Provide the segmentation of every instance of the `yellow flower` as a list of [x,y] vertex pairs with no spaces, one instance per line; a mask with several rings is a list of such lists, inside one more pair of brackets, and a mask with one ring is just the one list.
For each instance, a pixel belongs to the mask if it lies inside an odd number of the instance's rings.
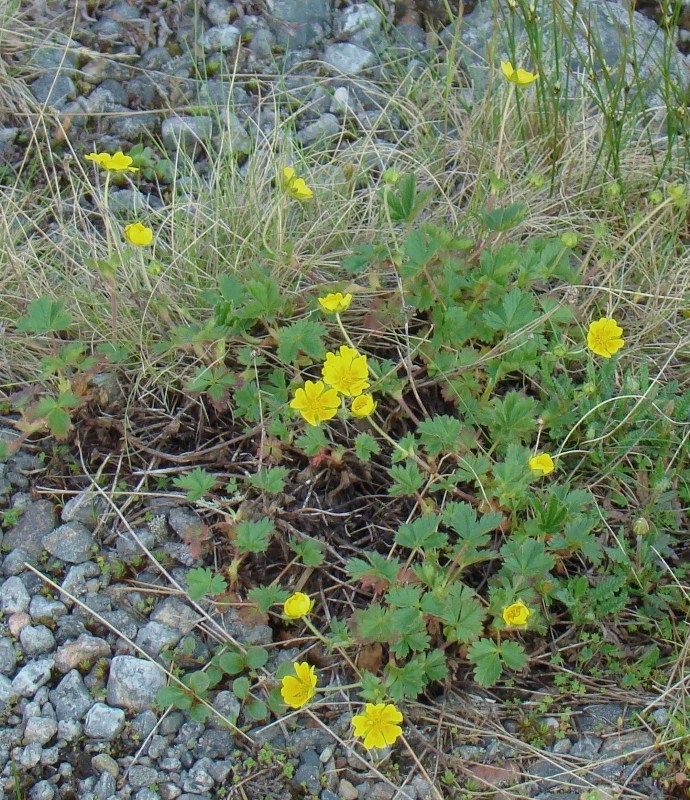
[[367,703],[362,714],[354,716],[352,720],[355,736],[359,737],[364,739],[364,745],[367,749],[376,748],[382,748],[388,745],[392,745],[402,733],[402,728],[397,724],[403,721],[403,714],[392,704],[373,704]]
[[118,151],[113,155],[106,153],[92,153],[85,156],[85,159],[95,162],[98,166],[108,171],[119,172],[138,172],[140,168],[132,166],[133,160],[130,156],[124,155],[122,151]]
[[281,682],[281,695],[285,703],[293,708],[300,708],[310,701],[314,696],[317,679],[314,666],[304,662],[292,664],[296,675],[288,675],[283,678]]
[[365,355],[361,355],[354,349],[343,344],[339,350],[339,354],[327,353],[325,362],[322,371],[323,380],[338,392],[349,397],[356,397],[369,388],[367,360]]
[[316,426],[321,422],[333,418],[336,414],[340,403],[337,392],[333,389],[327,389],[322,381],[315,382],[307,380],[304,387],[296,390],[294,399],[290,403],[290,407],[298,411],[309,424]]
[[374,411],[377,405],[372,396],[368,394],[361,394],[352,400],[351,411],[355,417],[363,418],[371,415]]
[[613,318],[600,318],[599,320],[590,322],[587,338],[587,344],[590,350],[602,357],[609,358],[619,350],[625,343],[621,336],[623,331]]
[[146,246],[151,244],[153,240],[153,230],[139,222],[126,225],[124,230],[126,239],[132,244],[138,246]]
[[294,168],[286,166],[283,170],[283,181],[288,192],[294,197],[299,200],[310,200],[313,196],[313,190],[307,186],[303,179],[297,177]]
[[324,311],[331,313],[340,313],[344,311],[349,307],[352,300],[352,294],[348,293],[344,295],[340,292],[327,294],[324,298],[319,298],[319,303]]
[[524,603],[522,599],[504,608],[502,615],[504,621],[507,625],[515,627],[520,626],[525,626],[532,612]]
[[541,476],[545,476],[554,471],[555,465],[551,456],[547,453],[541,453],[530,458],[528,463],[531,470],[532,470]]
[[298,619],[308,614],[313,604],[311,598],[303,592],[295,592],[284,602],[284,615],[291,619]]
[[510,81],[518,86],[523,87],[529,85],[538,79],[539,75],[520,68],[515,69],[510,61],[501,61],[501,69],[505,77]]

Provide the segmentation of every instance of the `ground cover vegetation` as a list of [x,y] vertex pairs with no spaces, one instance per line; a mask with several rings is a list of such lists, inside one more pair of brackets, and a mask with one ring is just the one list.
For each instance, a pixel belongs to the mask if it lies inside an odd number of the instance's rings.
[[[264,721],[306,713],[324,721],[345,687],[360,701],[351,734],[373,751],[406,740],[410,722],[453,682],[478,685],[507,700],[542,686],[563,699],[612,686],[660,695],[673,706],[669,726],[660,732],[668,757],[687,734],[683,664],[687,645],[690,394],[687,113],[683,91],[670,74],[659,75],[663,107],[651,113],[636,90],[636,63],[617,74],[595,69],[580,83],[567,74],[563,51],[543,51],[537,7],[515,0],[498,33],[486,91],[468,107],[452,54],[411,74],[390,63],[381,106],[396,111],[403,128],[388,148],[370,134],[326,148],[298,149],[288,130],[260,143],[244,163],[222,147],[209,152],[205,176],[180,152],[171,166],[178,178],[161,209],[126,218],[108,206],[111,186],[152,184],[169,159],[155,140],[122,154],[75,148],[47,112],[31,118],[31,141],[21,172],[2,188],[3,407],[25,439],[53,437],[53,479],[59,488],[69,452],[82,454],[76,465],[112,502],[144,517],[147,494],[185,496],[206,521],[187,546],[206,563],[190,571],[186,592],[209,617],[231,605],[275,628],[280,647],[298,646],[300,655],[267,674],[268,650],[223,640],[205,665],[169,653],[170,683],[158,700],[200,719],[212,713],[212,689],[228,683],[252,720]],[[668,5],[662,20],[670,53],[679,6]],[[514,16],[528,31],[527,48],[510,36]]]

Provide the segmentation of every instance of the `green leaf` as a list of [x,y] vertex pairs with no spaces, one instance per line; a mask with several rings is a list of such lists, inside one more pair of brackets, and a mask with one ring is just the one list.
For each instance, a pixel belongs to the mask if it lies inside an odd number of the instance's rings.
[[484,314],[484,320],[489,327],[496,331],[514,332],[528,325],[538,319],[539,313],[535,311],[535,300],[532,294],[519,288],[515,288],[503,296],[498,310],[487,309]]
[[227,675],[235,675],[243,672],[246,666],[246,661],[244,656],[238,651],[229,651],[220,655],[217,660],[218,665]]
[[523,669],[527,662],[527,655],[524,650],[523,646],[519,643],[514,641],[506,641],[502,643],[500,653],[503,661],[507,667],[518,672]]
[[366,702],[375,703],[383,702],[387,697],[386,690],[382,683],[381,679],[369,671],[363,669],[361,679],[361,688],[360,692],[362,697]]
[[245,713],[255,721],[262,721],[266,719],[268,715],[268,709],[266,703],[260,700],[254,700],[246,705],[244,709]]
[[411,523],[405,523],[400,526],[395,536],[395,544],[411,549],[424,549],[443,548],[447,543],[447,534],[437,531],[440,519],[436,514],[427,514],[418,518]]
[[190,502],[194,502],[200,499],[209,492],[215,486],[217,479],[203,468],[197,467],[189,473],[185,475],[179,476],[173,479],[173,485],[186,491],[187,498]]
[[468,652],[468,660],[475,665],[474,672],[474,677],[479,684],[484,687],[489,687],[495,684],[501,676],[502,670],[502,664],[498,647],[494,641],[487,639],[482,639],[472,644]]
[[65,331],[72,323],[71,313],[63,311],[64,304],[62,300],[51,300],[47,295],[30,302],[28,309],[28,314],[19,318],[16,327],[18,331],[40,335]]
[[383,555],[376,552],[366,552],[367,561],[357,558],[349,560],[346,566],[346,570],[351,579],[365,584],[372,585],[378,590],[383,591],[396,582],[401,565],[400,561],[395,558],[386,559]]
[[395,585],[390,588],[386,595],[386,598],[389,604],[401,608],[419,608],[421,605],[421,599],[422,591],[420,587],[412,585]]
[[286,363],[293,363],[298,353],[304,353],[317,361],[324,358],[326,350],[323,339],[326,334],[326,327],[320,322],[303,318],[277,331],[278,346],[277,355],[280,360]]
[[445,602],[441,619],[444,624],[444,635],[447,642],[453,642],[468,643],[476,639],[481,635],[486,612],[473,590],[463,584],[457,583],[451,583],[441,600]]
[[355,453],[358,459],[363,462],[366,463],[370,461],[372,456],[377,454],[381,451],[381,447],[374,437],[366,433],[359,433],[355,439]]
[[426,650],[429,645],[430,639],[421,612],[415,608],[400,608],[392,611],[392,621],[399,638],[390,645],[390,649],[398,658],[405,658],[412,650],[417,652]]
[[187,713],[192,721],[200,723],[204,722],[212,712],[209,707],[200,703],[194,703]]
[[207,568],[198,567],[190,570],[187,577],[188,585],[187,593],[190,599],[194,601],[201,599],[205,595],[215,596],[224,592],[227,588],[227,584],[224,578]]
[[274,320],[282,308],[282,302],[276,282],[270,278],[266,278],[259,280],[250,280],[244,285],[246,295],[243,306],[239,311],[238,316],[242,319],[253,321],[263,320],[267,322]]
[[500,553],[504,560],[500,572],[513,579],[517,576],[528,579],[544,579],[555,565],[555,557],[546,553],[544,543],[535,539],[526,538],[519,540],[511,539],[501,549]]
[[454,445],[460,438],[462,426],[459,420],[447,415],[437,415],[421,422],[417,427],[417,431],[421,444],[430,456],[435,456],[442,452],[454,452]]
[[321,542],[311,539],[306,538],[300,541],[293,538],[290,541],[290,547],[298,558],[305,566],[312,567],[320,566],[324,562],[323,545]]
[[397,638],[397,633],[394,627],[392,611],[372,602],[367,608],[355,611],[353,619],[354,629],[357,640],[361,643],[371,643],[375,642],[388,643]]
[[289,473],[289,469],[279,466],[270,468],[264,469],[260,472],[254,474],[249,477],[249,482],[251,486],[270,495],[276,495],[284,491],[285,479]]
[[156,698],[157,703],[162,707],[166,708],[170,707],[185,710],[191,707],[192,703],[192,698],[190,694],[180,687],[176,685],[169,685],[160,688],[157,693]]
[[257,670],[263,667],[267,663],[269,654],[265,648],[259,647],[252,647],[248,649],[245,657],[248,668],[252,670]]
[[425,659],[422,654],[418,654],[409,661],[404,666],[400,667],[391,662],[387,663],[384,669],[385,684],[387,684],[390,697],[393,701],[399,701],[408,698],[413,699],[419,696],[424,689],[428,682],[425,670]]
[[425,479],[424,476],[413,462],[409,462],[405,465],[393,465],[388,471],[393,483],[388,489],[389,496],[414,496],[423,484]]
[[537,405],[535,400],[516,391],[510,391],[503,397],[494,397],[488,407],[479,412],[479,422],[485,426],[490,433],[492,442],[512,442],[528,440],[537,429]]
[[271,520],[267,518],[263,518],[257,521],[249,520],[244,520],[237,525],[234,544],[240,554],[253,553],[264,553],[267,549],[275,529]]
[[329,447],[329,442],[325,435],[324,431],[321,427],[309,426],[304,432],[296,438],[295,443],[296,448],[302,452],[308,457],[311,458],[317,455],[324,450]]
[[186,675],[182,678],[183,682],[189,687],[189,689],[199,696],[203,696],[208,691],[210,684],[210,677],[203,671],[196,671]]
[[242,676],[235,679],[232,683],[232,691],[238,699],[243,700],[247,698],[249,694],[250,682],[246,676]]
[[482,559],[485,555],[481,552],[489,542],[490,535],[503,521],[503,515],[496,512],[485,514],[478,518],[475,509],[467,503],[463,502],[451,502],[447,504],[443,512],[442,521],[456,533],[458,538],[453,555],[460,566],[467,566]]
[[438,649],[432,649],[424,654],[425,658],[424,667],[425,673],[428,681],[442,681],[446,678],[447,672],[447,668],[446,657],[443,651]]
[[291,592],[274,585],[258,586],[250,589],[247,595],[248,599],[258,607],[260,611],[265,613],[270,609],[272,605],[284,603],[289,596]]
[[528,208],[525,203],[517,202],[504,207],[491,210],[482,209],[479,213],[479,217],[488,230],[498,232],[508,231],[522,223],[527,216]]

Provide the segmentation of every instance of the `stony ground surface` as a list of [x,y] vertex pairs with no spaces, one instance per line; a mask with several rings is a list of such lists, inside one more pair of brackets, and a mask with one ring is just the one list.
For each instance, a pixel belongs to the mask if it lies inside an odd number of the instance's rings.
[[[204,664],[211,643],[195,609],[142,556],[140,545],[164,551],[172,561],[171,576],[184,588],[189,569],[200,564],[185,543],[185,531],[200,522],[193,509],[160,504],[133,536],[101,498],[78,489],[60,498],[38,494],[44,464],[33,447],[0,464],[0,508],[4,513],[0,594],[0,799],[27,796],[30,800],[193,799],[234,796],[261,797],[315,796],[323,800],[388,800],[393,797],[426,800],[449,792],[437,779],[437,789],[397,750],[376,770],[351,743],[348,714],[328,718],[329,726],[346,744],[299,716],[297,726],[251,727],[230,691],[219,691],[212,704],[240,723],[263,749],[258,754],[214,718],[196,724],[179,711],[162,713],[153,700],[165,677],[156,664],[167,664],[165,653],[174,650],[179,663]],[[41,46],[6,53],[6,64],[26,79],[27,99],[60,119],[76,152],[125,150],[155,134],[172,157],[182,147],[205,169],[204,141],[221,136],[242,161],[290,118],[299,145],[344,146],[365,134],[402,148],[406,136],[395,116],[385,111],[384,83],[393,75],[445,57],[442,43],[453,31],[431,34],[413,7],[383,16],[366,3],[334,3],[329,0],[274,0],[265,6],[208,0],[200,17],[185,4],[104,3],[81,17],[70,37],[71,14],[59,3],[40,6],[43,23],[52,17],[54,34]],[[610,701],[584,703],[571,713],[535,712],[540,741],[517,748],[525,732],[511,716],[492,720],[492,735],[455,737],[441,755],[424,762],[472,779],[491,796],[576,799],[596,786],[602,797],[665,797],[647,769],[654,756],[653,724],[664,725],[666,710],[657,707],[651,723],[640,725],[637,706]],[[490,32],[489,15],[479,6],[462,29],[469,97],[482,86],[482,56]],[[8,114],[0,123],[0,178],[10,180],[30,138],[20,117]],[[111,208],[129,213],[146,205],[158,206],[172,174],[163,170],[141,186],[112,192]],[[607,58],[614,64],[621,54],[620,32],[628,17],[620,5],[590,1],[607,35]],[[271,644],[273,629],[226,614],[220,623],[240,642]],[[420,723],[405,731],[412,743],[431,757],[435,730]],[[468,717],[468,694],[458,690],[443,700],[459,719]],[[636,36],[645,48],[655,33],[654,24],[639,17]],[[262,103],[282,74],[280,103]],[[654,93],[652,47],[645,91],[652,102]],[[274,649],[270,669],[293,652]],[[191,106],[206,113],[172,113],[170,109]],[[116,561],[128,567],[124,578],[110,568]],[[475,705],[490,706],[490,699],[472,695]],[[227,80],[234,68],[245,77],[241,80]],[[57,588],[47,583],[30,566],[44,573]],[[492,786],[515,787],[494,793]]]

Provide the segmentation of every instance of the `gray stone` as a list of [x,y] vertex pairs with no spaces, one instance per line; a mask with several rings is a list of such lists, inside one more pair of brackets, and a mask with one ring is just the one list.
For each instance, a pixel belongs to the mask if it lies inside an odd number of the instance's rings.
[[575,718],[576,724],[581,732],[586,733],[619,728],[623,724],[633,719],[639,709],[622,703],[603,703],[587,705]]
[[18,696],[18,692],[14,689],[13,684],[5,675],[0,675],[0,708],[15,701]]
[[34,626],[30,625],[23,628],[20,633],[20,642],[25,654],[31,658],[51,652],[55,647],[55,638],[50,629],[43,625]]
[[115,213],[136,215],[145,212],[149,212],[162,206],[160,199],[151,194],[145,195],[140,190],[132,188],[126,188],[111,192],[109,200],[109,209]]
[[591,736],[583,736],[574,742],[569,753],[573,756],[588,760],[593,760],[601,746],[601,740]]
[[155,734],[150,738],[147,753],[148,757],[155,760],[160,759],[166,751],[169,743],[167,737]]
[[136,764],[129,769],[128,782],[133,789],[148,787],[157,781],[158,775],[158,771],[151,767]]
[[[92,531],[95,527],[106,510],[106,501],[99,495],[90,491],[84,491],[70,498],[63,508],[61,514],[61,519],[63,523],[77,522],[81,523]],[[127,102],[126,95],[124,102]],[[102,85],[99,89],[104,89]]]
[[90,668],[97,659],[111,656],[111,648],[106,640],[93,636],[87,633],[83,633],[75,641],[67,641],[58,648],[55,654],[55,667],[64,674],[78,667],[85,669]]
[[67,742],[74,742],[82,736],[83,731],[83,727],[82,723],[74,719],[67,718],[58,722],[58,739]]
[[55,786],[47,780],[41,780],[33,785],[29,792],[29,800],[51,800],[55,797],[56,791]]
[[202,39],[202,47],[206,53],[229,50],[235,47],[239,40],[241,33],[239,29],[233,25],[227,24],[222,25],[209,28],[205,33]]
[[222,112],[220,118],[222,126],[222,131],[221,133],[223,145],[228,152],[235,154],[249,154],[251,150],[251,140],[241,120],[226,108]]
[[72,670],[63,678],[55,689],[50,692],[50,699],[59,722],[68,720],[73,721],[82,719],[94,702],[86,687],[80,674],[77,670]]
[[553,743],[551,749],[554,754],[566,754],[570,752],[572,748],[572,742],[569,738],[565,737],[565,738],[557,740]]
[[291,779],[291,783],[294,788],[299,791],[305,791],[311,795],[318,795],[321,790],[320,777],[320,768],[316,766],[307,764],[301,764],[295,771]]
[[654,738],[647,730],[637,730],[619,735],[609,737],[605,739],[599,753],[599,757],[603,759],[634,753],[641,753],[654,746]]
[[367,68],[373,66],[376,62],[376,57],[371,51],[354,44],[348,43],[337,43],[328,46],[324,51],[323,60],[336,71],[349,75],[357,75]]
[[60,749],[57,744],[49,748],[44,748],[41,758],[41,766],[49,766],[57,763],[60,757]]
[[[61,585],[63,590],[78,599],[82,598],[87,592],[87,580],[101,575],[101,569],[96,563],[88,561],[84,563],[75,565],[70,567]],[[73,605],[73,602],[66,594],[59,597],[68,608]]]
[[[132,112],[128,114],[111,118],[109,132],[114,136],[128,141],[135,142],[144,136],[154,133],[158,130],[158,116],[152,113]],[[154,105],[152,99],[149,108]]]
[[[217,693],[213,704],[214,708],[220,716],[215,714],[210,718],[208,723],[210,727],[220,729],[227,729],[227,725],[221,717],[226,717],[233,725],[237,721],[240,711],[240,703],[232,692],[223,690]],[[276,730],[276,727],[270,730]]]
[[135,796],[134,800],[160,800],[160,796],[158,792],[147,788],[143,788],[138,791]]
[[94,770],[100,774],[105,773],[109,774],[113,779],[117,779],[119,772],[119,768],[117,762],[112,757],[105,753],[100,753],[92,758],[91,763]]
[[53,556],[71,564],[80,564],[88,560],[92,554],[95,545],[92,532],[80,522],[76,521],[61,525],[49,534],[43,537],[43,547]]
[[135,711],[142,711],[152,706],[155,702],[158,690],[166,684],[166,678],[163,672],[150,662],[130,656],[116,656],[111,663],[107,687],[107,704]]
[[320,751],[327,747],[331,739],[329,734],[319,728],[302,728],[295,731],[291,737],[290,742],[290,746],[296,755],[300,755],[310,748]]
[[22,548],[15,548],[7,555],[3,562],[2,569],[3,575],[8,576],[16,576],[26,571],[26,563],[37,566],[37,556],[29,553]]
[[35,98],[39,103],[49,105],[59,109],[76,96],[76,87],[72,79],[68,76],[61,73],[50,72],[42,75],[30,84],[30,88]]
[[94,788],[95,796],[100,800],[110,800],[115,796],[117,788],[116,780],[112,775],[107,772],[102,772]]
[[167,736],[168,735],[176,734],[184,722],[184,715],[179,711],[172,711],[163,718],[159,727],[160,733]]
[[233,748],[233,741],[230,731],[226,729],[212,729],[204,732],[200,738],[195,750],[195,754],[200,757],[215,759],[222,758],[232,752]]
[[[133,557],[143,555],[143,551],[137,542],[128,530],[118,532],[116,543],[117,556],[124,561],[129,562]],[[143,546],[150,550],[155,547],[155,537],[152,531],[148,528],[138,528],[133,531]]]
[[67,642],[75,639],[86,632],[83,621],[75,616],[69,615],[58,619],[57,625],[56,638],[57,642],[61,646]]
[[205,11],[206,16],[214,26],[223,26],[229,23],[232,7],[231,3],[226,0],[209,0],[206,4]]
[[0,608],[4,614],[8,615],[16,613],[26,612],[28,610],[31,598],[21,578],[16,576],[12,576],[5,581],[0,588]]
[[6,534],[2,543],[11,549],[19,547],[30,555],[37,555],[43,551],[43,537],[55,528],[55,509],[49,500],[37,500],[26,508],[16,524]]
[[152,711],[147,709],[140,713],[131,721],[130,726],[132,732],[138,735],[141,740],[149,736],[156,726],[158,720],[156,716]]
[[27,720],[24,732],[24,741],[27,743],[37,742],[42,745],[46,744],[57,734],[57,722],[53,719],[48,717],[32,716]]
[[210,758],[200,758],[189,771],[186,776],[183,773],[182,788],[187,792],[200,793],[209,791],[213,788],[215,781],[209,770],[212,765]]
[[275,38],[269,29],[260,28],[252,33],[252,37],[250,42],[248,48],[254,61],[261,61],[270,59],[275,45]]
[[16,649],[14,643],[8,638],[2,637],[4,638],[0,638],[0,674],[9,675],[14,673],[18,659]]
[[345,39],[354,44],[366,44],[375,36],[380,33],[384,16],[378,9],[365,2],[349,6],[336,13],[335,26],[336,35]]
[[231,759],[225,759],[220,761],[212,761],[208,767],[208,771],[209,773],[216,783],[223,785],[232,771],[236,767],[235,762]]
[[186,152],[191,152],[199,145],[208,141],[212,134],[213,128],[213,120],[206,116],[180,116],[164,119],[161,128],[161,137],[164,145],[168,151],[182,150]]
[[176,800],[181,794],[181,789],[175,784],[171,782],[165,782],[160,784],[159,785],[159,791],[161,800]]
[[39,743],[35,742],[26,746],[21,753],[18,760],[20,766],[26,770],[30,770],[37,766],[40,762],[42,753],[42,747]]
[[125,714],[123,710],[112,708],[102,703],[96,703],[89,710],[86,716],[84,727],[84,732],[88,737],[93,738],[102,739],[110,741],[116,738],[123,731],[125,724]]
[[5,154],[10,151],[14,143],[19,132],[19,128],[9,127],[2,127],[0,130],[0,154]]
[[31,599],[29,606],[29,613],[35,623],[40,624],[45,624],[49,622],[53,622],[57,619],[67,614],[67,609],[63,602],[39,595],[35,595]]
[[180,632],[158,622],[150,621],[138,631],[136,639],[136,644],[149,655],[154,658],[159,655],[164,648],[170,648],[176,644],[181,637]]
[[21,669],[12,682],[12,687],[15,692],[23,697],[31,697],[37,692],[39,688],[47,683],[51,676],[51,671],[54,665],[54,660],[51,658],[28,662],[28,664]]
[[268,0],[269,14],[268,19],[269,27],[280,45],[296,49],[313,46],[329,36],[332,30],[331,17],[331,3],[326,0]]
[[356,800],[359,796],[359,792],[349,780],[345,779],[341,779],[338,785],[338,793],[342,800]]
[[298,134],[298,140],[304,145],[308,145],[325,140],[339,135],[341,130],[340,124],[337,118],[332,114],[328,113],[321,116],[318,120],[302,129]]
[[122,609],[117,609],[103,614],[103,618],[117,631],[132,641],[136,636],[138,628],[137,620],[129,613]]
[[170,526],[180,539],[185,541],[190,537],[194,535],[204,528],[203,520],[193,510],[183,507],[175,507],[169,511],[167,519]]
[[200,619],[199,614],[186,603],[179,598],[174,596],[169,596],[157,604],[150,616],[150,620],[160,623],[176,630],[182,635],[187,635],[194,627]]

